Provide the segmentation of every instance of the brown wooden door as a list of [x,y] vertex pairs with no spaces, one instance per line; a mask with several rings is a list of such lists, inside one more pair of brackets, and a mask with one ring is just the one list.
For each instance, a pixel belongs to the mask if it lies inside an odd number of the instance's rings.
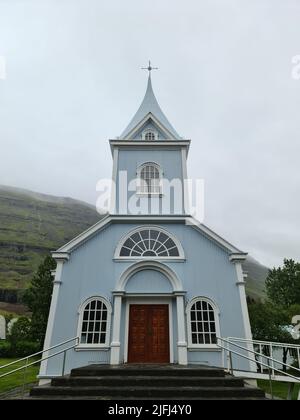
[[169,314],[168,305],[130,305],[129,324],[128,357],[128,363],[170,363],[169,346]]

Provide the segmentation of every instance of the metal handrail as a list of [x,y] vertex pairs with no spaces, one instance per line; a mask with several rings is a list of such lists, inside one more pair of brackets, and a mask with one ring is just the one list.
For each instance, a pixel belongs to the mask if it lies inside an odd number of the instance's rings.
[[[17,360],[9,363],[5,365],[0,366],[0,369],[2,369],[10,366],[23,361],[24,360],[28,360],[28,359],[36,356],[39,354],[44,353],[48,351],[52,350],[63,345],[75,340],[79,340],[79,337],[77,336],[75,337],[60,343],[47,349],[44,349],[40,351],[30,355]],[[0,378],[2,377],[1,375]]]
[[[24,370],[23,380],[22,385],[22,393],[21,391],[22,398],[24,397],[26,377],[27,368],[63,353],[62,376],[64,376],[65,370],[66,354],[68,350],[73,349],[78,345],[79,341],[79,337],[75,337],[65,341],[49,348],[33,354],[18,360],[2,366],[0,368],[4,368],[12,365],[19,362],[26,360],[26,364],[20,367],[6,373],[0,375],[0,379],[22,370]],[[41,358],[30,363],[28,363],[29,359],[37,355],[42,353],[46,353],[58,347],[70,342],[72,341],[76,341],[74,345],[70,346],[59,351]]]
[[[295,381],[300,383],[300,378],[283,371],[274,367],[274,362],[285,366],[295,370],[300,373],[300,369],[294,367],[283,363],[250,349],[238,345],[228,340],[217,337],[217,339],[227,344],[235,346],[239,348],[255,355],[262,356],[268,360],[267,364],[261,361],[257,361],[254,355],[254,359],[247,356],[229,348],[222,345],[217,342],[218,347],[222,348],[223,350],[227,351],[230,365],[230,371],[232,375],[234,373],[232,357],[232,353],[257,364],[259,364],[268,368],[269,375],[269,379],[271,395],[273,401],[273,393],[272,378],[273,380],[271,372],[276,371],[283,375],[291,378]],[[288,395],[288,399],[291,398],[293,388],[289,388]],[[273,362],[273,366],[271,370],[269,361],[271,360]]]
[[[258,352],[249,349],[232,342],[228,339],[225,339],[218,337],[218,339],[229,344],[256,355],[260,356],[267,359],[272,362],[286,367],[294,370],[299,372],[300,375],[300,369],[297,368],[287,364],[283,362],[270,357]],[[274,370],[283,373],[288,376],[293,376],[286,373],[274,367],[271,368]],[[255,359],[249,359],[253,362],[263,364],[263,363],[258,361]],[[295,377],[299,382],[300,380],[299,376],[298,378]],[[232,351],[230,350],[227,348],[228,351]],[[251,339],[250,342],[251,344]]]
[[245,342],[257,344],[266,345],[271,345],[275,347],[287,347],[291,348],[300,349],[300,345],[285,343],[268,341],[254,340],[243,338],[231,337],[226,338],[231,341],[231,340],[234,341]]

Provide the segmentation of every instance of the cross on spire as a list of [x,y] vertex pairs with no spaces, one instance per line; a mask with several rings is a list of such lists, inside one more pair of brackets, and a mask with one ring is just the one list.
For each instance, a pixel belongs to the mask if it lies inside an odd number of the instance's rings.
[[147,70],[148,70],[149,74],[149,76],[151,75],[151,71],[153,70],[157,70],[159,68],[155,67],[152,67],[151,62],[149,59],[148,66],[149,67],[144,67],[140,69]]

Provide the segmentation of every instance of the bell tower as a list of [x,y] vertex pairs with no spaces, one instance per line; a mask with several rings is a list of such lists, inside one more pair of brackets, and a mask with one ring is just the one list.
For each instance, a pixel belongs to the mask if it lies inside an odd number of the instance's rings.
[[183,215],[188,214],[187,204],[188,200],[186,184],[187,177],[186,162],[190,144],[190,140],[180,137],[161,109],[152,89],[151,71],[155,69],[150,62],[147,68],[149,73],[145,95],[140,106],[128,125],[118,138],[109,140],[113,157],[113,175],[114,187],[112,197],[111,213],[121,215]]

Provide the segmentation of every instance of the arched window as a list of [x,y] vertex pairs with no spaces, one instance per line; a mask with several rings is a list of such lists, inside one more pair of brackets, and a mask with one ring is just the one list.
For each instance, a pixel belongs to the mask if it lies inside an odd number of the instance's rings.
[[104,346],[102,347],[108,346],[109,342],[110,320],[111,312],[111,308],[109,303],[102,298],[98,297],[94,297],[85,302],[82,306],[80,312],[79,329],[79,333],[80,341],[79,346]]
[[215,305],[208,299],[199,297],[194,299],[189,303],[187,307],[188,323],[188,335],[189,347],[215,347],[217,344],[217,338],[219,335],[219,325],[218,314]]
[[153,195],[157,195],[161,193],[161,174],[160,167],[154,163],[148,162],[141,166],[138,171],[138,193],[143,194]]
[[149,141],[154,140],[155,140],[155,136],[154,132],[150,131],[148,131],[145,135],[145,140]]
[[147,129],[142,132],[142,139],[146,141],[151,141],[158,140],[158,132],[155,130],[151,129]]
[[166,231],[156,227],[149,227],[145,228],[139,228],[134,231],[124,239],[120,243],[116,251],[115,258],[139,258],[143,257],[148,258],[182,258],[184,257],[182,248],[179,242]]

